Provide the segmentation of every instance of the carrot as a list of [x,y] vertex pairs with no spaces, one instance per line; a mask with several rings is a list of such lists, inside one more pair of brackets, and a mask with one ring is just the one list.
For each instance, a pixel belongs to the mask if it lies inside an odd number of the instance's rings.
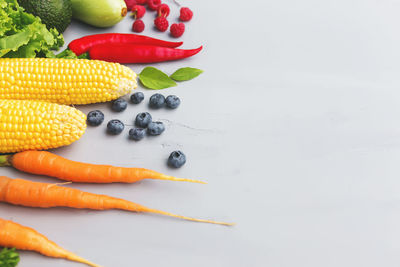
[[67,181],[87,183],[111,183],[115,182],[128,183],[133,183],[145,179],[156,179],[163,180],[182,181],[198,183],[206,183],[201,181],[174,177],[143,168],[132,168],[118,167],[107,165],[98,165],[72,161],[46,151],[26,151],[10,155],[0,155],[0,166],[12,166],[17,169],[24,172],[55,177]]
[[54,184],[34,182],[20,179],[12,179],[4,176],[0,176],[0,202],[4,202],[16,205],[45,208],[56,207],[68,207],[82,209],[104,210],[117,209],[135,212],[144,212],[160,214],[187,220],[198,222],[210,223],[224,225],[233,225],[229,223],[198,219],[174,214],[150,208],[122,199],[85,192],[75,189],[63,187]]
[[53,242],[49,240],[43,235],[31,228],[18,224],[14,222],[5,220],[0,218],[0,246],[5,247],[14,247],[20,250],[26,250],[35,251],[49,257],[59,258],[63,258],[72,261],[83,263],[93,267],[100,267],[100,265],[95,264],[80,257],[64,249]]

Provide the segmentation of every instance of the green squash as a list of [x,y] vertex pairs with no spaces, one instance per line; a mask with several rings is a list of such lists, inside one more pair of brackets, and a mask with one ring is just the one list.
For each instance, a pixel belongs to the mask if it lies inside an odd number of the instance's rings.
[[110,27],[116,24],[122,20],[126,16],[127,12],[127,7],[124,0],[71,0],[72,4],[72,13],[73,17],[77,19],[93,26],[100,27]]

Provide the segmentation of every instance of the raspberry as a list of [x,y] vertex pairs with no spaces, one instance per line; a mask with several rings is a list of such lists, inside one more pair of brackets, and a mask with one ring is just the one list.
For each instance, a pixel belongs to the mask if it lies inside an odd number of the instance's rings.
[[154,21],[155,26],[159,31],[164,32],[168,29],[169,24],[168,20],[164,17],[157,17]]
[[135,21],[132,26],[132,30],[135,32],[138,32],[139,33],[144,31],[145,27],[145,25],[142,20],[139,19]]
[[126,6],[127,6],[127,10],[131,10],[133,6],[137,4],[137,1],[135,0],[125,0]]
[[148,1],[149,0],[136,0],[136,3],[140,5],[146,5]]
[[132,14],[136,20],[137,19],[138,19],[143,17],[146,11],[145,7],[141,5],[134,5],[132,8]]
[[178,23],[173,23],[175,24],[172,24],[170,28],[170,32],[173,37],[177,38],[182,36],[185,30],[185,25],[182,23],[176,24]]
[[179,19],[182,21],[189,21],[191,20],[193,16],[193,12],[188,8],[186,7],[182,7],[180,10],[180,15]]
[[157,10],[158,6],[161,4],[161,0],[148,0],[148,5],[149,9],[154,11]]
[[166,4],[162,4],[158,6],[157,11],[157,16],[162,17],[160,16],[167,18],[170,13],[170,9],[168,5]]

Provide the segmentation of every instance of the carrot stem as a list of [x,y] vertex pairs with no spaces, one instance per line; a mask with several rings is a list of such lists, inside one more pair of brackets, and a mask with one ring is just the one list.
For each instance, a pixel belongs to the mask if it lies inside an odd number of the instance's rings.
[[12,155],[0,155],[0,167],[11,166],[10,160],[10,156]]

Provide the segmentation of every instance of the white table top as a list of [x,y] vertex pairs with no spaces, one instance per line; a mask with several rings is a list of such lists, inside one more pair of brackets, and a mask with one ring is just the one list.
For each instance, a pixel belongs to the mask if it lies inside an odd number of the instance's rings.
[[[0,216],[34,228],[65,248],[99,264],[109,267],[169,267],[229,267],[272,266],[276,267],[399,266],[400,234],[400,36],[398,32],[400,4],[394,0],[332,1],[305,0],[261,1],[212,1],[206,0],[183,3],[194,10],[195,18],[187,24],[187,31],[183,37],[184,48],[193,48],[203,44],[205,49],[198,55],[187,60],[151,65],[170,73],[181,67],[194,67],[206,70],[200,77],[160,92],[165,95],[174,94],[182,98],[182,105],[175,111],[164,110],[151,111],[153,117],[167,121],[167,129],[161,136],[134,142],[127,139],[128,127],[121,135],[113,137],[105,134],[106,123],[97,128],[89,127],[82,139],[68,147],[53,150],[58,154],[74,160],[117,165],[146,167],[180,177],[207,179],[208,185],[159,181],[145,181],[135,184],[90,185],[74,184],[67,186],[123,198],[155,208],[190,216],[236,222],[235,228],[188,222],[151,214],[134,214],[122,211],[92,211],[61,208],[51,209],[33,209],[0,204]],[[128,18],[112,29],[99,30],[74,22],[65,33],[66,42],[84,35],[102,32],[129,32],[133,19]],[[130,125],[137,113],[149,110],[144,103],[138,106],[130,105],[124,113],[111,113],[109,103],[78,107],[85,112],[99,108],[106,113],[106,121],[117,117]],[[79,266],[67,261],[47,258],[32,252],[21,252],[21,267]],[[188,158],[187,164],[179,170],[170,170],[165,163],[170,152],[177,149],[184,151]],[[4,175],[54,183],[55,179],[24,174],[4,167],[0,172]],[[146,29],[144,33],[157,38],[172,39],[165,33],[158,33],[152,27],[153,14],[145,17]],[[146,96],[146,103],[154,91],[139,88]],[[172,8],[171,19],[177,17],[178,9],[169,2]],[[130,65],[134,71],[140,72],[144,65]]]

